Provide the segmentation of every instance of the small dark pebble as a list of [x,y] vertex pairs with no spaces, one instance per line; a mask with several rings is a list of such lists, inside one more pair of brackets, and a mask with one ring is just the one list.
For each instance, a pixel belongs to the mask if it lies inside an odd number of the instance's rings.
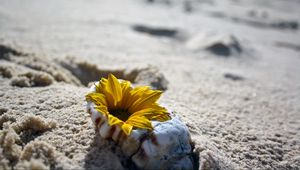
[[225,73],[224,76],[225,78],[235,81],[239,81],[244,80],[244,77],[234,74],[230,73]]

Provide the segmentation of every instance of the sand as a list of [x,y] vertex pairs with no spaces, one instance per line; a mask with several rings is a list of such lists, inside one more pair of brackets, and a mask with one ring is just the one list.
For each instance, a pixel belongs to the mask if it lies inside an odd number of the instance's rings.
[[90,84],[111,73],[120,78],[129,80],[136,85],[147,85],[165,92],[159,102],[170,110],[175,111],[187,125],[190,131],[194,147],[195,169],[300,169],[300,53],[299,10],[300,2],[296,0],[254,0],[248,1],[237,0],[215,1],[177,0],[119,1],[115,0],[95,1],[87,1],[77,0],[71,1],[1,0],[0,6],[0,169],[136,169],[131,161],[125,157],[120,149],[113,141],[101,139],[95,132],[92,122],[85,110],[85,102],[84,97]]

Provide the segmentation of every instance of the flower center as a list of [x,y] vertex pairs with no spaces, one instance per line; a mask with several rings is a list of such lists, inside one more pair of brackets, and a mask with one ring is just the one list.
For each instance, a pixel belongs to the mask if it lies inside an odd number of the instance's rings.
[[131,115],[127,110],[121,109],[112,109],[114,110],[109,110],[109,113],[112,115],[125,122]]

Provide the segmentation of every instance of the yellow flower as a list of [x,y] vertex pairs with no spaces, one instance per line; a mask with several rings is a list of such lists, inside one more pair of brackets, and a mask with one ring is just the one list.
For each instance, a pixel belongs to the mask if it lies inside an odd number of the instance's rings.
[[158,90],[152,90],[147,86],[143,86],[132,88],[130,81],[119,80],[111,74],[109,74],[108,79],[102,78],[96,86],[96,92],[93,92],[86,95],[86,100],[92,102],[96,105],[95,108],[96,110],[106,116],[108,120],[108,124],[111,126],[116,125],[120,127],[126,135],[129,135],[133,129],[138,128],[152,130],[153,128],[150,120],[165,121],[170,119],[169,114],[166,109],[160,106],[156,102],[159,98],[161,96],[162,92]]

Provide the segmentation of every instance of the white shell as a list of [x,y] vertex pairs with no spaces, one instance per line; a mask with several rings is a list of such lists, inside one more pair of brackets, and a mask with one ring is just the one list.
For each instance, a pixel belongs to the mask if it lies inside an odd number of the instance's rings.
[[[96,126],[97,130],[101,136],[106,139],[113,139],[119,145],[126,156],[131,158],[137,167],[143,169],[193,169],[193,160],[191,156],[192,150],[190,143],[190,135],[188,129],[184,123],[175,115],[171,113],[171,120],[163,122],[156,121],[152,121],[152,123],[154,130],[150,132],[146,130],[142,129],[134,129],[130,135],[126,136],[124,132],[117,126],[110,126],[107,121],[107,118],[103,114],[98,112],[94,107],[95,106],[93,102],[87,101],[87,110],[91,115],[92,121]],[[91,92],[95,91],[95,87],[92,86],[90,90]]]

